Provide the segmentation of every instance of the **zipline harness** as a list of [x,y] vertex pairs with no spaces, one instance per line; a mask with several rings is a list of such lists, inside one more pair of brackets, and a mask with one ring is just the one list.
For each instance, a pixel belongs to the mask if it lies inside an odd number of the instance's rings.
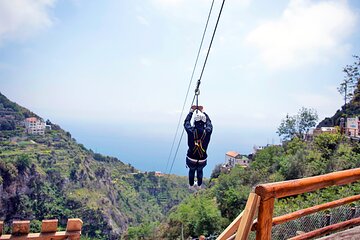
[[199,136],[197,130],[198,129],[195,129],[194,136],[194,145],[195,145],[193,149],[193,154],[198,153],[198,156],[199,154],[200,158],[203,158],[205,152],[206,152],[202,145],[203,142],[206,136],[206,130],[204,129],[201,137],[199,139]]

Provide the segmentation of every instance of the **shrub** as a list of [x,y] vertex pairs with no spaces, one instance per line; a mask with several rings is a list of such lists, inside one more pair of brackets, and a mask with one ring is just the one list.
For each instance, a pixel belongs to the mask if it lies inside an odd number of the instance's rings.
[[18,157],[15,164],[16,166],[16,167],[20,173],[23,173],[26,169],[30,167],[31,162],[29,157],[26,155],[22,155]]

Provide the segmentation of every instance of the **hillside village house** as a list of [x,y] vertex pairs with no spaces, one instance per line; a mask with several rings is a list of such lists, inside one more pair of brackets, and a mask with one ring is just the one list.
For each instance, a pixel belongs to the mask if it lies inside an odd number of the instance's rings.
[[46,126],[44,122],[42,120],[35,117],[29,117],[31,118],[26,118],[24,122],[25,124],[25,128],[27,133],[32,134],[44,135]]
[[360,122],[358,117],[353,117],[355,118],[347,118],[346,123],[346,127],[345,134],[351,137],[360,137],[360,132],[359,134],[360,126],[359,128]]
[[240,165],[245,167],[249,166],[250,161],[247,157],[243,156],[238,153],[234,151],[230,151],[225,154],[225,166],[232,168],[233,167],[236,165]]
[[347,118],[346,120],[346,124],[342,125],[340,122],[340,128],[334,127],[324,127],[312,129],[311,128],[307,135],[306,133],[305,140],[313,140],[314,137],[323,133],[336,133],[339,131],[347,136],[355,138],[360,138],[360,122],[359,117],[354,117],[352,118]]
[[164,174],[160,171],[155,171],[155,176],[160,177],[164,176]]
[[336,133],[338,131],[336,127],[323,127],[319,128],[311,128],[307,134],[305,134],[304,139],[304,140],[309,141],[313,141],[314,137],[319,135],[323,133]]

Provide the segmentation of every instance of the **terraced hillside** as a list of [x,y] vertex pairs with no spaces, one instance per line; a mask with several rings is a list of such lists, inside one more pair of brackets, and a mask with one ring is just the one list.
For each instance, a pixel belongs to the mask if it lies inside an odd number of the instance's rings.
[[[158,176],[153,172],[141,173],[129,164],[125,164],[117,158],[101,155],[85,148],[82,144],[78,144],[69,132],[64,131],[57,125],[47,121],[49,126],[44,135],[34,135],[26,134],[22,122],[26,117],[37,116],[28,110],[8,100],[5,96],[0,94],[0,112],[1,126],[8,126],[0,131],[0,218],[9,224],[13,219],[32,219],[59,218],[61,224],[65,224],[67,219],[73,217],[81,217],[84,222],[83,233],[90,238],[101,239],[118,239],[121,235],[125,235],[129,226],[134,226],[141,224],[156,226],[156,222],[161,221],[170,209],[192,193],[187,189],[187,182],[186,178],[173,175],[169,176]],[[35,222],[32,227],[34,231],[38,230],[40,222]]]

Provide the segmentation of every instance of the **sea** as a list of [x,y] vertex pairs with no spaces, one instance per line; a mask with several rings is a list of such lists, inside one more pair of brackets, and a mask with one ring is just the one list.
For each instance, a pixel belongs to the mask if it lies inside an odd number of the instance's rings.
[[[135,125],[129,126],[120,126],[116,124],[96,123],[84,123],[62,122],[61,127],[72,134],[72,136],[77,142],[82,144],[87,148],[97,153],[110,156],[116,157],[123,162],[132,165],[141,172],[158,171],[168,174],[174,174],[182,176],[187,176],[188,172],[185,162],[187,148],[186,137],[186,132],[180,142],[181,129],[180,128],[172,150],[171,149],[175,134],[174,129],[169,130],[166,134],[164,131],[154,129],[148,130]],[[229,129],[222,127],[214,129],[208,149],[208,163],[204,170],[204,176],[209,178],[214,168],[218,164],[225,163],[225,154],[229,151],[236,151],[241,154],[247,155],[253,153],[255,146],[264,146],[268,144],[278,144],[279,140],[274,129]]]

